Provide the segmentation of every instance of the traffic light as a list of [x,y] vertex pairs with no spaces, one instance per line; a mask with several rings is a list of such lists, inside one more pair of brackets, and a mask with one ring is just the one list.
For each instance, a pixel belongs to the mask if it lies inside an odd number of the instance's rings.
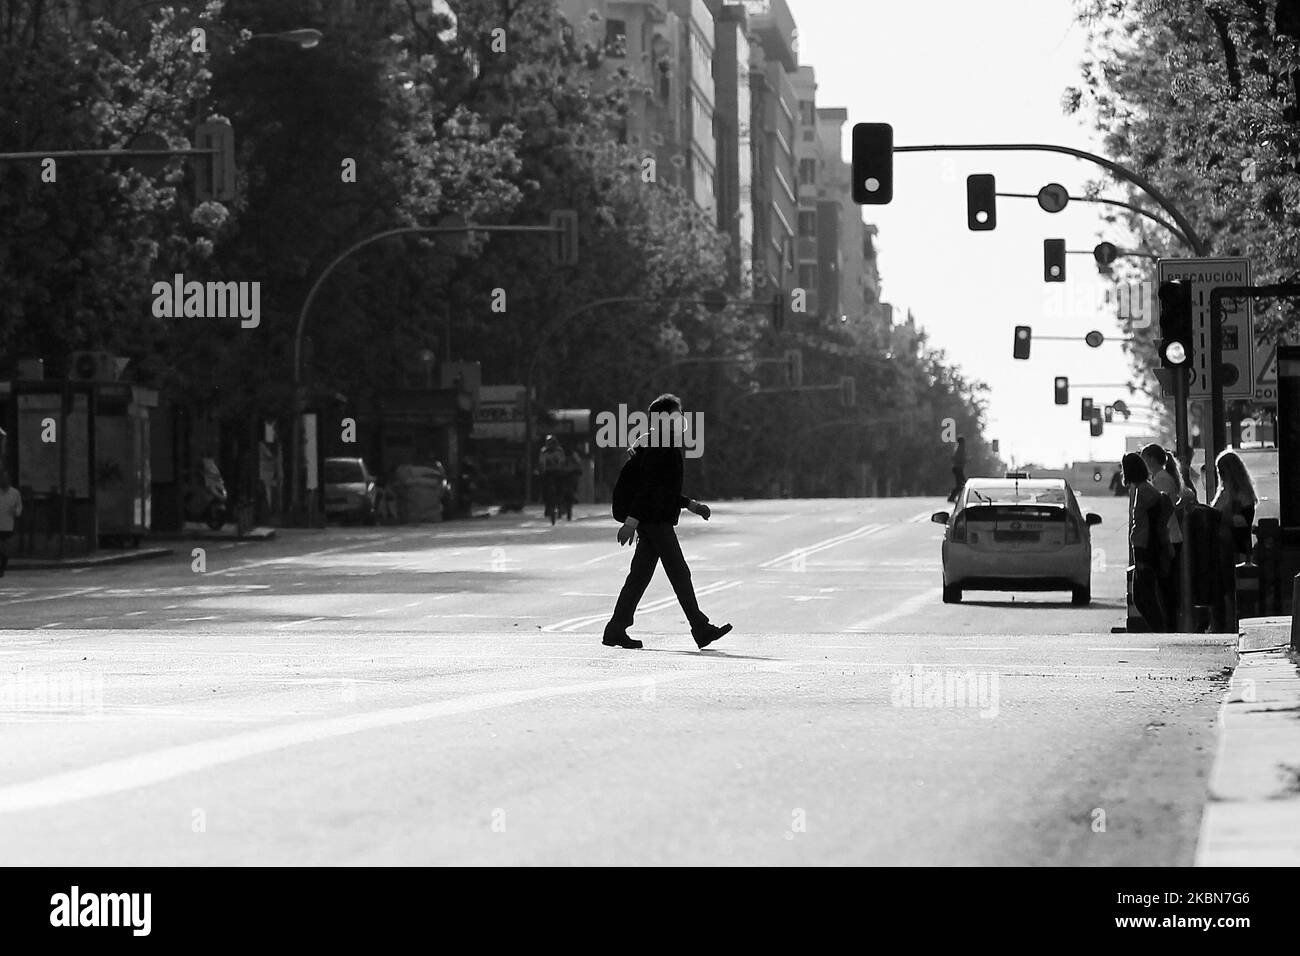
[[1103,424],[1101,415],[1095,410],[1090,419],[1090,435],[1093,437],[1100,437],[1103,433]]
[[1030,326],[1016,326],[1013,348],[1013,358],[1020,360],[1027,360],[1030,356],[1032,330]]
[[1056,377],[1054,381],[1054,403],[1057,405],[1068,405],[1069,401],[1069,382],[1068,377]]
[[1090,421],[1093,413],[1093,400],[1089,397],[1083,397],[1081,400],[1081,421]]
[[996,227],[995,177],[991,174],[971,174],[967,180],[968,228],[973,231],[989,231]]
[[889,204],[892,200],[892,176],[893,132],[891,124],[877,123],[858,123],[853,126],[851,150],[852,198],[856,204]]
[[1159,354],[1162,368],[1182,368],[1191,362],[1194,352],[1192,337],[1192,290],[1189,282],[1178,280],[1168,280],[1160,283],[1158,297],[1160,304],[1159,315],[1160,337]]
[[856,379],[851,376],[845,376],[841,378],[841,402],[843,407],[850,408],[856,406]]
[[803,378],[802,373],[802,354],[800,349],[788,349],[784,352],[788,383],[790,387],[801,387]]
[[1044,282],[1064,282],[1066,278],[1065,239],[1044,239],[1043,244],[1044,270]]
[[195,149],[216,150],[205,162],[201,157],[196,165],[195,196],[197,202],[211,201],[226,202],[236,198],[236,170],[234,152],[233,129],[228,121],[207,121],[198,125],[195,134]]
[[1114,410],[1113,406],[1108,405],[1103,408],[1104,423],[1112,423],[1114,416]]
[[551,235],[551,263],[556,266],[571,266],[578,264],[578,216],[575,210],[553,210],[550,215],[550,226],[554,231]]
[[1105,273],[1109,270],[1110,265],[1118,258],[1119,253],[1118,249],[1112,242],[1104,241],[1097,244],[1094,248],[1093,253],[1100,272]]
[[786,308],[786,298],[784,292],[778,291],[773,293],[770,309],[772,327],[775,332],[780,333],[784,328],[787,309]]

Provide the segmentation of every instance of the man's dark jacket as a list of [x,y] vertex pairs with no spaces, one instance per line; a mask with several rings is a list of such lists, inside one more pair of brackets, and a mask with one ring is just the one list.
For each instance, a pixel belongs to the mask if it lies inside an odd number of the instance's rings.
[[683,449],[671,447],[653,447],[638,445],[630,451],[639,469],[637,488],[628,509],[629,516],[637,519],[639,523],[664,523],[676,525],[682,509],[688,504],[690,499],[682,495],[684,464]]

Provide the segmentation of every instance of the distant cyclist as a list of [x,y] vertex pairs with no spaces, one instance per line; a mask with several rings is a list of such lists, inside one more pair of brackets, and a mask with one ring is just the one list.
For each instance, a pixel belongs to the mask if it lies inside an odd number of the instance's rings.
[[565,484],[565,477],[569,466],[567,454],[554,435],[547,435],[539,457],[539,468],[541,475],[546,517],[551,518],[553,524],[558,515]]
[[954,487],[947,500],[951,502],[956,502],[966,481],[965,469],[966,459],[965,436],[957,436],[956,445],[952,458],[952,471],[954,478]]

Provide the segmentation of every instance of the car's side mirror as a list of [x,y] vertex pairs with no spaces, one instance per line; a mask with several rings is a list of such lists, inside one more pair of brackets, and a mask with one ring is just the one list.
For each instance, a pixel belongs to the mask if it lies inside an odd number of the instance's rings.
[[937,512],[932,514],[931,519],[932,522],[946,525],[949,519],[949,514],[946,512]]
[[1090,512],[1086,514],[1086,523],[1090,526],[1102,524],[1102,517],[1098,514]]

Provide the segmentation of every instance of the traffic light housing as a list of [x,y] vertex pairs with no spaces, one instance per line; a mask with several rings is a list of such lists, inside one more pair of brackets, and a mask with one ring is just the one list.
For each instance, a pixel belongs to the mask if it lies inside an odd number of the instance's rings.
[[1090,435],[1093,437],[1101,437],[1103,433],[1103,424],[1102,417],[1095,409],[1090,419]]
[[841,402],[844,408],[853,408],[856,404],[856,379],[851,376],[843,376],[841,379]]
[[1043,244],[1044,270],[1044,282],[1064,282],[1066,278],[1066,252],[1064,239],[1044,239]]
[[1027,326],[1016,326],[1013,347],[1013,358],[1020,360],[1025,360],[1029,359],[1030,355],[1032,332],[1031,327]]
[[1081,400],[1081,421],[1090,421],[1093,414],[1093,400],[1089,397],[1083,397]]
[[556,266],[570,266],[578,264],[579,252],[578,229],[578,213],[573,210],[553,210],[550,215],[550,225],[553,231],[551,235],[551,263]]
[[1192,308],[1192,290],[1190,282],[1175,280],[1161,282],[1158,290],[1160,339],[1159,352],[1162,368],[1180,368],[1190,365],[1194,354]]
[[852,198],[856,204],[889,204],[892,200],[893,131],[891,124],[877,123],[857,123],[852,130],[851,148]]
[[968,228],[973,231],[990,231],[996,228],[996,196],[995,177],[991,174],[971,174],[967,179]]
[[773,331],[779,333],[783,331],[787,312],[786,305],[786,297],[784,292],[778,291],[773,293],[770,308],[770,314],[772,327]]
[[1105,423],[1112,423],[1114,418],[1114,410],[1113,406],[1108,405],[1103,408],[1103,418]]
[[229,122],[220,120],[204,122],[198,125],[195,134],[195,149],[216,150],[207,157],[201,157],[195,165],[195,198],[197,202],[211,201],[226,202],[236,199],[236,167],[235,163],[233,129]]
[[784,352],[788,383],[790,387],[800,387],[803,381],[802,370],[802,354],[800,349],[788,349]]
[[1069,382],[1068,377],[1056,377],[1054,381],[1054,403],[1057,405],[1068,405],[1069,401]]

